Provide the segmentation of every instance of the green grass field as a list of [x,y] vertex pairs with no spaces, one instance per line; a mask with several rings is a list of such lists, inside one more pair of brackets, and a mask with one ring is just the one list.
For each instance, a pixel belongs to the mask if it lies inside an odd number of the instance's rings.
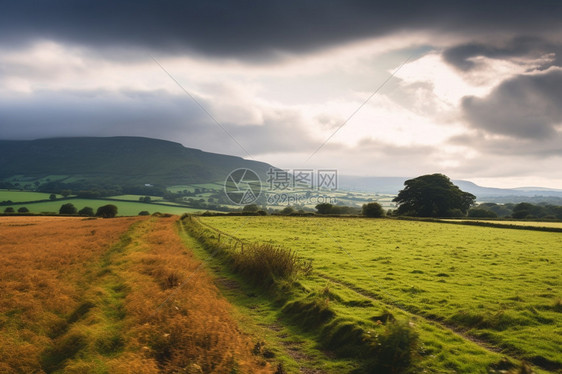
[[14,204],[10,205],[16,210],[21,206],[25,206],[32,213],[41,213],[48,212],[57,214],[62,204],[71,203],[79,210],[85,207],[91,207],[95,212],[98,207],[108,204],[112,204],[118,206],[118,216],[134,216],[143,211],[147,211],[151,214],[156,212],[174,214],[180,215],[186,213],[193,213],[201,210],[174,206],[169,206],[149,204],[137,202],[89,199],[66,199],[66,200],[32,203],[28,203],[20,205]]
[[562,272],[562,234],[555,233],[410,221],[332,218],[269,217],[203,217],[200,221],[244,240],[276,243],[295,250],[301,257],[313,260],[315,275],[303,283],[310,289],[330,288],[340,301],[357,299],[358,295],[372,298],[373,308],[344,302],[334,303],[338,314],[364,323],[384,306],[414,318],[422,343],[422,359],[419,366],[433,372],[485,372],[491,363],[497,362],[501,354],[537,365],[536,372],[559,372],[562,368]]
[[[138,199],[147,195],[133,195],[127,194],[129,195],[122,195],[112,196],[110,197],[111,199],[124,200],[130,201],[137,202],[140,200]],[[150,196],[151,200],[154,201],[162,201],[163,199],[162,197],[156,196]]]
[[[10,200],[14,202],[22,202],[42,200],[48,200],[51,194],[48,193],[34,192],[18,191],[4,190],[0,190],[0,201],[6,201]],[[57,195],[57,198],[61,198],[61,195]]]
[[[471,220],[467,222],[479,222],[503,225],[527,226],[534,227],[559,228],[562,228],[562,222],[554,222],[532,221],[498,220]],[[446,221],[462,221],[462,219],[452,219]]]

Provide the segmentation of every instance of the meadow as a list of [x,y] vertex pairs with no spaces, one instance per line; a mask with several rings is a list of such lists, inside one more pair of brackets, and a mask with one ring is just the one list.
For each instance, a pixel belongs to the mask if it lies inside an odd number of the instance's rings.
[[370,326],[373,316],[386,308],[397,316],[402,314],[414,321],[421,340],[418,366],[431,372],[487,372],[505,358],[533,363],[536,372],[559,372],[562,368],[562,276],[560,270],[562,259],[562,235],[557,233],[384,219],[278,217],[201,217],[201,223],[224,232],[223,239],[227,234],[248,242],[264,242],[292,249],[302,258],[312,260],[314,272],[301,283],[312,294],[324,294],[338,315],[355,321],[359,326]]
[[177,235],[177,217],[136,217],[105,219],[91,219],[64,217],[0,217],[0,367],[1,373],[229,373],[272,373],[274,367],[251,353],[255,343],[248,334],[242,333],[232,315],[232,307],[220,294],[212,280]]
[[109,204],[117,205],[118,209],[118,216],[133,216],[137,215],[142,211],[146,211],[152,214],[157,212],[180,215],[186,213],[194,213],[202,210],[176,205],[178,204],[163,202],[161,197],[154,197],[155,204],[138,202],[141,195],[122,195],[113,197],[106,199],[91,199],[77,198],[61,199],[62,196],[56,195],[59,200],[49,201],[50,194],[37,192],[17,191],[0,190],[0,201],[12,201],[12,204],[0,206],[0,212],[3,212],[6,207],[13,207],[16,211],[21,207],[26,207],[32,213],[58,213],[62,204],[71,203],[79,210],[85,207],[91,207],[95,212],[98,207]]

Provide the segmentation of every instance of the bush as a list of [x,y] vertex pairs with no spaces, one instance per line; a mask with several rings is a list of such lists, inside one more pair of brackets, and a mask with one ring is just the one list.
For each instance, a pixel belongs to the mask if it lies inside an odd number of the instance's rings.
[[477,218],[497,218],[498,216],[496,213],[490,210],[485,209],[481,208],[473,208],[475,209],[470,209],[468,213],[468,217]]
[[367,217],[378,218],[383,217],[385,212],[384,211],[381,205],[376,202],[370,202],[372,203],[364,204],[362,207],[362,214]]
[[118,211],[118,208],[114,205],[110,204],[99,207],[97,210],[96,215],[97,216],[105,218],[112,218],[116,216]]
[[234,267],[237,271],[250,278],[257,283],[262,284],[266,284],[278,278],[289,278],[301,271],[307,272],[310,271],[310,264],[303,261],[297,256],[295,252],[289,249],[264,243],[265,244],[251,244],[243,248],[238,252],[233,252],[232,256]]
[[140,216],[147,216],[151,214],[147,211],[141,211],[137,214]]
[[15,211],[13,207],[7,207],[6,209],[5,207],[4,213],[14,213]]
[[76,214],[77,213],[77,209],[76,208],[72,203],[65,203],[67,204],[63,204],[59,210],[59,214],[72,215]]
[[290,206],[288,206],[284,208],[280,211],[280,214],[285,215],[290,215],[295,212],[294,208]]
[[418,342],[418,335],[409,324],[409,321],[397,321],[392,323],[387,324],[384,333],[379,338],[379,345],[377,351],[375,362],[375,367],[379,369],[375,372],[399,373],[410,367],[413,361]]
[[92,208],[90,207],[84,207],[77,213],[82,216],[88,216],[90,217],[94,216],[94,212]]
[[326,203],[322,203],[315,206],[315,207],[317,210],[318,214],[329,214],[332,212],[333,206],[332,204]]
[[29,211],[29,209],[25,207],[21,207],[18,209],[18,213],[28,213]]
[[257,204],[248,204],[250,205],[245,205],[243,208],[243,212],[256,212],[260,209],[259,208]]

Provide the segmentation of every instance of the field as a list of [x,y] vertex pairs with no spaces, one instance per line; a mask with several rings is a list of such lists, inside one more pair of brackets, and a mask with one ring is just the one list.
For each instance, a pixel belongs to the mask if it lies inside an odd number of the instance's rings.
[[89,219],[62,217],[0,217],[0,372],[5,373],[222,373],[240,372],[251,373],[274,372],[268,362],[262,362],[251,353],[254,343],[248,335],[241,332],[232,316],[232,308],[220,295],[215,285],[177,236],[177,218],[141,218]]
[[[560,233],[386,219],[260,216],[187,217],[178,224],[178,217],[127,217],[111,219],[8,216],[0,220],[0,373],[32,372],[39,373],[301,373],[307,374],[372,373],[559,373],[562,369],[562,286]],[[274,246],[257,246],[251,243],[269,243]],[[286,278],[282,269],[292,269]]]
[[[35,192],[19,191],[14,191],[0,190],[0,201],[13,201],[14,203],[21,202],[25,202],[41,200],[49,200],[50,194],[48,193]],[[61,198],[61,195],[57,195],[56,194],[57,198]]]
[[[504,220],[471,220],[467,222],[479,222],[493,224],[510,226],[511,225],[519,226],[540,227],[553,228],[562,229],[562,222],[556,222],[534,221],[526,221]],[[457,222],[463,220],[456,219],[454,220],[447,220],[450,221]]]
[[[365,324],[383,306],[397,314],[404,313],[415,321],[422,345],[419,366],[433,372],[486,372],[501,355],[534,364],[537,372],[559,372],[562,368],[562,275],[562,234],[554,233],[410,221],[330,218],[272,217],[201,217],[202,223],[243,240],[273,243],[295,250],[299,256],[313,261],[314,273],[302,284],[310,290],[330,289],[334,309],[341,315],[357,320],[359,324]],[[345,302],[354,294],[372,300],[373,308],[351,306]]]
[[[95,212],[98,207],[108,204],[112,204],[118,206],[118,216],[136,216],[142,211],[147,211],[151,214],[156,212],[180,215],[186,213],[193,213],[202,210],[179,206],[173,203],[166,204],[162,204],[161,198],[154,197],[156,204],[142,203],[138,201],[139,195],[125,195],[117,196],[107,200],[103,199],[90,199],[74,198],[49,201],[49,194],[35,192],[15,191],[0,190],[0,201],[12,200],[13,204],[0,206],[0,212],[3,212],[6,207],[13,207],[16,211],[21,207],[25,207],[32,213],[58,213],[62,204],[71,203],[79,210],[85,207],[91,207]],[[56,198],[62,198],[58,194]]]

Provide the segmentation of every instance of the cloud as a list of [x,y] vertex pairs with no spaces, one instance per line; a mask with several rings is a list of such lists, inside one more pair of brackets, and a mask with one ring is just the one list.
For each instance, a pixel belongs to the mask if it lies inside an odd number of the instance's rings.
[[171,1],[161,2],[142,0],[117,1],[107,0],[79,2],[68,0],[54,2],[40,2],[29,0],[21,0],[3,5],[0,17],[0,43],[14,45],[41,39],[48,39],[98,48],[107,47],[126,55],[125,51],[136,48],[165,51],[172,53],[195,51],[208,55],[260,59],[275,57],[280,52],[298,53],[363,39],[382,36],[397,32],[427,30],[454,35],[461,35],[468,32],[481,35],[492,32],[528,34],[542,33],[546,30],[554,34],[560,30],[559,14],[562,10],[562,3],[541,1],[531,4],[522,0],[486,2],[482,1],[460,2],[436,1],[412,2],[408,1],[379,3],[366,1],[320,0],[303,2],[253,1]]
[[[246,151],[253,156],[263,153],[274,153],[302,148],[311,149],[313,144],[307,132],[299,113],[285,109],[257,108],[263,121],[257,125],[224,121],[218,125],[194,102],[186,94],[174,95],[162,90],[146,92],[132,91],[110,91],[102,90],[70,91],[38,91],[28,95],[5,97],[0,100],[0,119],[3,139],[33,139],[46,137],[93,136],[116,136],[120,135],[152,137],[180,142],[188,147],[201,148],[207,151],[234,154],[247,157]],[[211,112],[220,111],[221,107],[202,97],[196,97],[197,101]],[[234,137],[235,142],[224,130]]]
[[462,107],[465,116],[472,127],[493,134],[498,134],[516,138],[522,138],[540,140],[558,135],[562,121],[562,69],[552,69],[544,73],[531,75],[520,75],[502,83],[491,92],[487,97],[481,98],[472,96],[466,97],[462,100]]
[[518,60],[522,63],[524,62],[520,60],[535,60],[536,68],[545,69],[553,65],[562,66],[562,45],[556,44],[539,37],[520,37],[509,39],[510,40],[495,43],[491,42],[484,43],[480,42],[473,42],[454,46],[446,49],[443,54],[444,60],[462,71],[468,71],[479,68],[482,64],[475,58],[482,57],[486,57],[495,59],[514,60]]

